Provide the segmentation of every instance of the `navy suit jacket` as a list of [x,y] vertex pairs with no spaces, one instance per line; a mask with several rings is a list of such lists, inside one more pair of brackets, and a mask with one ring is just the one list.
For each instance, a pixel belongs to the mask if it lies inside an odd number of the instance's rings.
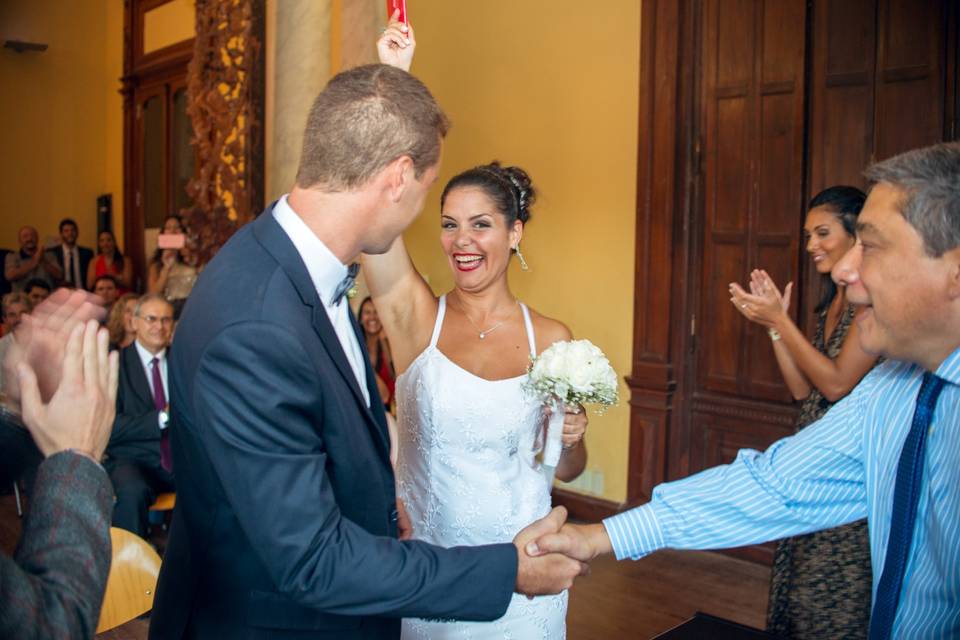
[[107,458],[106,467],[110,467],[113,461],[119,459],[135,461],[143,465],[156,468],[160,468],[160,439],[162,434],[152,394],[146,374],[135,345],[132,344],[120,351],[120,360],[116,415],[113,428],[106,452]]
[[[492,620],[506,612],[515,583],[518,557],[512,544],[442,549],[418,541],[397,541],[394,481],[384,414],[376,387],[369,384],[372,409],[367,407],[354,375],[298,252],[272,215],[272,208],[234,235],[202,273],[181,317],[169,362],[174,423],[171,434],[178,497],[151,622],[150,638],[398,638],[400,616]],[[375,380],[367,362],[367,381]]]
[[[90,248],[78,246],[78,252],[81,282],[74,285],[78,288],[85,289],[86,285],[87,272],[90,261],[94,259],[94,253]],[[56,257],[57,263],[63,271],[65,262],[63,245],[61,244],[56,247],[49,250]],[[66,281],[67,275],[64,271],[62,282]]]

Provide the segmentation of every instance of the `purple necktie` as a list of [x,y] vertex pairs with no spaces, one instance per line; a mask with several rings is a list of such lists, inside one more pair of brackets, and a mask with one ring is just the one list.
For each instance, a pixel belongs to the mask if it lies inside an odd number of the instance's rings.
[[[167,405],[161,373],[159,367],[159,361],[155,356],[151,361],[154,403],[156,411],[164,411]],[[169,429],[162,429],[160,443],[161,466],[170,473],[172,470],[172,460],[169,442]]]

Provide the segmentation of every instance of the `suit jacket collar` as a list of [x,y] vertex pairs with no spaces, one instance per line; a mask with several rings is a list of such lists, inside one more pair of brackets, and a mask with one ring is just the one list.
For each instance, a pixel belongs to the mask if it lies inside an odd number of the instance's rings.
[[[278,263],[296,290],[303,304],[311,308],[311,323],[321,342],[336,366],[337,370],[352,393],[360,411],[366,418],[377,442],[389,465],[389,439],[386,432],[386,424],[381,401],[375,385],[370,386],[374,380],[368,358],[365,358],[370,403],[368,407],[339,340],[307,270],[295,246],[272,215],[275,201],[252,223],[254,237]],[[353,319],[355,330],[359,327]],[[361,347],[366,343],[360,341]]]
[[153,397],[139,353],[137,351],[135,343],[123,349],[122,354],[122,366],[126,371],[133,389],[136,394],[144,403],[153,407],[154,403]]

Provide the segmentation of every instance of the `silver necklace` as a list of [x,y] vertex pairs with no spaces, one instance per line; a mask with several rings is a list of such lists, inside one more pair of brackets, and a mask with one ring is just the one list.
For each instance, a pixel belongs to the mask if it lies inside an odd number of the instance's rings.
[[[488,335],[500,327],[505,322],[509,319],[510,315],[488,329],[484,330],[480,328],[480,326],[475,323],[461,306],[461,311],[471,324],[478,332],[480,340],[483,340]],[[518,306],[519,301],[515,299],[515,302]]]

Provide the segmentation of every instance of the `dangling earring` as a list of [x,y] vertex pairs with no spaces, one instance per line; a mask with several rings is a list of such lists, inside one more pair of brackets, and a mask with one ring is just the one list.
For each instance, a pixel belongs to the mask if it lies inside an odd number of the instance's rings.
[[519,242],[513,249],[518,259],[520,266],[521,270],[525,271],[529,271],[529,267],[524,258],[519,248]]

